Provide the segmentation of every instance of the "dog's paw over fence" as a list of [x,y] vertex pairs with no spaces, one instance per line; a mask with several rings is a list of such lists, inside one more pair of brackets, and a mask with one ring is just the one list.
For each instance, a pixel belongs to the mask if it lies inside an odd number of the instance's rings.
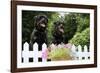
[[[29,45],[26,41],[23,45],[23,49],[21,53],[22,63],[26,63],[39,62],[43,62],[52,61],[49,59],[47,59],[43,57],[43,54],[46,49],[47,49],[47,45],[44,43],[42,46],[42,50],[40,51],[38,51],[38,44],[36,43],[33,44],[33,50],[31,51],[29,51]],[[83,48],[81,45],[76,46],[74,45],[73,44],[71,48],[72,54],[73,55],[75,60],[88,60],[92,57],[90,57],[90,52],[89,47],[85,45]]]

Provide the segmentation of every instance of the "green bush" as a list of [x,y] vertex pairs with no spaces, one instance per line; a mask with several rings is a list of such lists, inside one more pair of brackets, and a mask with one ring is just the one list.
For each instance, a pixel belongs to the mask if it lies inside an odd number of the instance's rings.
[[74,35],[74,36],[69,42],[76,45],[83,45],[81,46],[85,45],[89,45],[90,43],[90,30],[91,29],[87,28],[85,30],[79,33],[79,32]]
[[77,28],[77,32],[81,32],[85,29],[89,27],[90,19],[89,14],[80,14],[78,15],[77,16],[77,21],[78,25]]

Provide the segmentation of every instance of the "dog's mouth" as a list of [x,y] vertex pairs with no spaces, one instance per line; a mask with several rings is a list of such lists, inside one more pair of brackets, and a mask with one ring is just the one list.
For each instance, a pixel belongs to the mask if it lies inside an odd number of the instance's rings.
[[58,26],[58,29],[61,34],[65,33],[64,32],[64,29],[63,24],[60,24],[60,26]]
[[39,30],[42,32],[44,32],[46,28],[46,25],[44,23],[40,23],[38,29]]
[[63,29],[59,29],[60,32],[63,33],[64,33],[64,30]]
[[46,25],[42,23],[42,24],[39,25],[44,28],[46,27]]

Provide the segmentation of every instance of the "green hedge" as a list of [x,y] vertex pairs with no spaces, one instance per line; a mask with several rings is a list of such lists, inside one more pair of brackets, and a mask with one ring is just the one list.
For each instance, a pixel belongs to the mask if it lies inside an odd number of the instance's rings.
[[87,28],[85,30],[79,33],[79,32],[74,35],[74,36],[69,42],[76,45],[89,45],[90,43],[90,30],[91,29]]

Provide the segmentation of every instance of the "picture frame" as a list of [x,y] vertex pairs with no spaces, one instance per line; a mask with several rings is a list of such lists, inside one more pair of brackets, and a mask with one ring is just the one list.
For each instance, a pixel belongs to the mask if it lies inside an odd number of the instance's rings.
[[[23,1],[11,1],[11,71],[12,73],[17,72],[21,72],[36,71],[53,70],[69,69],[84,68],[88,68],[97,67],[97,6],[93,5],[87,5],[71,4],[55,3],[39,2]],[[80,13],[89,13],[90,17],[90,34],[89,32],[90,36],[90,48],[92,48],[92,52],[91,50],[90,55],[91,57],[89,61],[85,60],[87,61],[82,61],[80,60],[76,62],[75,61],[73,62],[68,62],[67,60],[66,64],[63,60],[61,63],[57,61],[58,62],[44,62],[43,64],[36,62],[36,64],[32,63],[28,64],[21,63],[22,58],[21,57],[22,53],[23,55],[22,46],[22,33],[21,33],[23,28],[21,27],[23,27],[22,22],[23,24],[23,13],[25,10],[28,11],[33,11],[31,10],[35,11],[34,10],[38,12],[41,11],[51,11],[55,12],[59,11],[70,12],[75,13],[73,12]],[[27,43],[26,44],[27,46]]]

